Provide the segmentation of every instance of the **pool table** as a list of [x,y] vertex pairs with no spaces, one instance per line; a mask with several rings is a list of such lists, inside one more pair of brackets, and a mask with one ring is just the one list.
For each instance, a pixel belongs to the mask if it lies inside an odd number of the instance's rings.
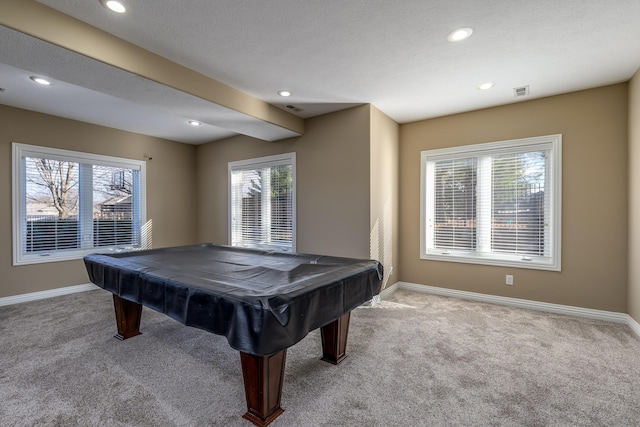
[[306,254],[266,251],[210,244],[103,254],[86,255],[84,261],[91,282],[113,293],[118,338],[122,340],[139,335],[142,305],[161,312],[184,324],[226,337],[230,346],[240,352],[247,408],[244,418],[259,426],[266,426],[284,411],[280,406],[287,348],[298,342],[311,331],[320,328],[323,351],[322,359],[337,365],[345,356],[350,314],[353,309],[380,293],[383,270],[378,261]]

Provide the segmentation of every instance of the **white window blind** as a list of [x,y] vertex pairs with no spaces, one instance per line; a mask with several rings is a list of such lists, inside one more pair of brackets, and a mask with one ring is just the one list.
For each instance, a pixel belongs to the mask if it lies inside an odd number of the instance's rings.
[[295,251],[295,152],[283,155],[266,157],[229,163],[230,201],[230,245],[272,250]]
[[81,258],[87,253],[108,249],[134,249],[141,247],[141,230],[144,219],[144,162],[20,144],[14,144],[14,265]]
[[456,249],[472,251],[476,248],[475,230],[476,226],[476,158],[444,160],[434,164],[435,169],[434,174],[435,186],[433,215],[435,227],[434,232],[434,246],[443,250]]
[[422,171],[421,258],[428,259],[556,270],[560,270],[561,171],[561,135],[550,136],[428,151],[422,152]]

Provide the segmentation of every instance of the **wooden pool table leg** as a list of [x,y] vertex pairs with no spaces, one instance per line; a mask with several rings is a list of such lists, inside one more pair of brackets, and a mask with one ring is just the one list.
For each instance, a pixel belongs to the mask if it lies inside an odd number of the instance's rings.
[[280,406],[286,358],[286,349],[268,356],[257,356],[246,353],[240,352],[244,383],[247,406],[247,411],[242,417],[258,426],[263,427],[269,424],[284,411]]
[[123,299],[117,295],[113,294],[114,303],[118,333],[114,336],[120,340],[124,340],[142,334],[139,330],[142,310],[142,305]]
[[333,322],[321,328],[321,334],[323,353],[321,360],[338,365],[346,356],[346,347],[349,324],[350,316],[350,311]]

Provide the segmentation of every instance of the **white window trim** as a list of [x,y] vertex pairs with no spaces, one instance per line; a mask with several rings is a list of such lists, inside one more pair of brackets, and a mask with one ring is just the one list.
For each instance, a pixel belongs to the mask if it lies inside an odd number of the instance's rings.
[[242,169],[256,169],[281,165],[292,165],[292,205],[293,209],[292,216],[292,252],[296,252],[297,230],[297,223],[296,181],[296,152],[282,154],[229,162],[228,165],[228,244],[232,245],[233,238],[232,234],[233,224],[233,220],[232,185],[232,171]]
[[146,223],[146,162],[137,160],[45,147],[12,142],[13,167],[12,172],[12,202],[13,264],[15,266],[82,259],[86,254],[115,250],[105,247],[63,251],[49,255],[35,254],[24,254],[22,249],[21,220],[22,195],[26,192],[25,181],[22,175],[22,157],[45,157],[49,159],[69,161],[97,165],[119,167],[127,167],[140,170],[140,217],[142,226]]
[[[509,267],[557,271],[561,271],[561,266],[562,180],[562,134],[551,135],[487,143],[430,150],[421,152],[420,219],[420,258],[426,260],[467,263]],[[427,234],[429,230],[426,223],[429,208],[426,197],[427,180],[432,173],[429,161],[436,159],[441,160],[458,157],[462,154],[467,154],[471,156],[508,152],[511,146],[518,150],[524,146],[550,145],[551,156],[547,170],[547,175],[551,178],[550,193],[550,200],[553,207],[550,220],[552,252],[550,261],[542,261],[534,259],[526,260],[519,256],[471,253],[460,251],[449,251],[445,254],[427,250]]]

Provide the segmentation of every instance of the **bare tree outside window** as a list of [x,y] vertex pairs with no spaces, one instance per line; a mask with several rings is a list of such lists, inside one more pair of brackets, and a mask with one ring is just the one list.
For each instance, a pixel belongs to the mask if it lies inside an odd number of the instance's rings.
[[[82,165],[76,162],[39,158],[25,158],[27,188],[26,195],[26,227],[26,246],[29,252],[45,250],[74,249],[81,247],[81,240],[92,240],[92,246],[130,245],[135,243],[133,224],[133,170],[124,168],[96,165]],[[86,212],[94,224],[86,226],[80,226],[80,192],[87,195],[92,199],[89,205],[90,212]],[[89,192],[80,188],[81,182],[89,186]]]
[[144,161],[47,147],[42,147],[14,142],[12,147],[14,166],[12,172],[14,191],[12,199],[13,213],[12,225],[16,238],[12,240],[14,265],[21,265],[80,259],[89,252],[117,250],[134,250],[143,246],[142,239],[146,248],[150,240],[150,221],[147,227],[145,201],[146,166]]
[[73,215],[77,215],[78,199],[78,172],[79,164],[71,162],[39,158],[30,158],[29,160],[36,173],[27,173],[27,203],[35,203],[55,208],[59,220],[67,220]]

